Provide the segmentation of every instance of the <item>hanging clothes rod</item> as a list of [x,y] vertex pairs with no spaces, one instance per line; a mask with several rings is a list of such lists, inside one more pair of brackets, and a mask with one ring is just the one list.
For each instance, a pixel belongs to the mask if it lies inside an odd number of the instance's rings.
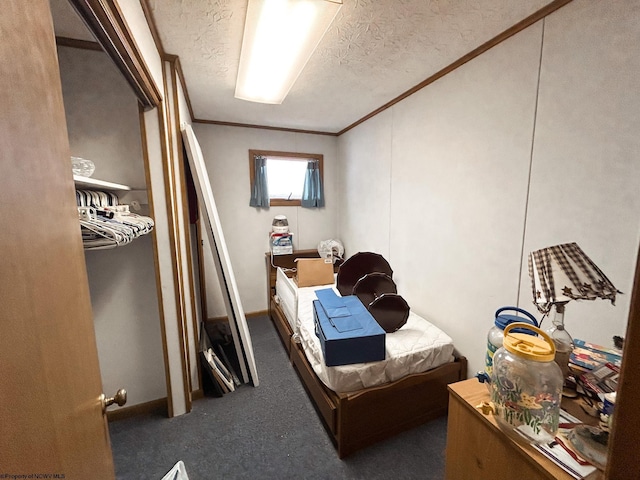
[[130,212],[129,205],[120,205],[116,193],[93,190],[76,190],[76,198],[83,243],[85,250],[110,249],[125,245],[142,235],[150,233],[154,227],[154,220],[148,217]]

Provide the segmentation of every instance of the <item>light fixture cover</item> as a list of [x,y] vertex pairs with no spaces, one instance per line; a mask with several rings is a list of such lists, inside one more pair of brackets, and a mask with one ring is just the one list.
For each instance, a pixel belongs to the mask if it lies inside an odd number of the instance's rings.
[[548,313],[553,304],[566,302],[577,299],[592,300],[597,298],[608,299],[615,305],[616,294],[620,293],[606,276],[582,250],[576,243],[568,243],[538,250],[529,254],[528,265],[533,291],[533,302],[541,313]]
[[272,104],[280,104],[285,98],[342,5],[342,1],[322,0],[249,0],[246,17],[242,48],[235,93],[236,98],[256,102]]

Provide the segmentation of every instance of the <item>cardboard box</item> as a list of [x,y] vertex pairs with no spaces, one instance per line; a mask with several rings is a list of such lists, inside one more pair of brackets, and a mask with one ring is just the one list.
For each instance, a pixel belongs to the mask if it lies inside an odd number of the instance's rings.
[[326,366],[333,366],[378,361],[384,360],[386,355],[385,346],[385,332],[367,310],[359,299],[354,296],[338,297],[332,289],[323,289],[316,292],[319,300],[313,300],[314,315],[316,334],[320,340]]
[[296,279],[298,287],[304,287],[324,285],[330,285],[334,283],[334,272],[333,263],[331,258],[298,258],[296,261],[296,266],[297,272]]

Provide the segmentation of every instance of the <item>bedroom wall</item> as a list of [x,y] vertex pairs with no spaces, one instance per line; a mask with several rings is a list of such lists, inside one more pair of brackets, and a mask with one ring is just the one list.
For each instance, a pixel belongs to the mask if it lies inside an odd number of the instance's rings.
[[[152,235],[145,235],[128,245],[116,249],[85,252],[100,365],[104,392],[112,395],[121,387],[127,388],[128,396],[127,407],[167,396],[155,276]],[[146,189],[145,173],[143,164],[137,100],[130,87],[107,55],[102,52],[61,47],[58,51],[71,154],[93,160],[96,166],[94,178],[130,185],[135,188]],[[148,215],[148,206],[143,204],[140,213]]]
[[[640,98],[638,94],[638,76],[640,72],[640,59],[634,46],[640,42],[640,2],[604,2],[578,1],[550,17],[546,23],[531,177],[529,208],[526,220],[525,252],[554,243],[576,241],[622,293],[613,307],[608,301],[570,302],[565,315],[568,330],[582,339],[595,338],[600,344],[611,345],[611,335],[625,335],[638,248],[640,225],[640,162],[637,155],[640,150]],[[520,302],[531,302],[531,293],[523,287]],[[528,288],[528,274],[524,270],[522,284]]]
[[[576,0],[570,4],[337,139],[340,164],[338,231],[348,252],[372,250],[382,253],[391,263],[399,290],[414,310],[450,334],[459,352],[468,357],[470,374],[483,368],[486,335],[498,307],[517,304],[537,314],[532,302],[525,258],[530,250],[575,240],[622,292],[630,293],[638,246],[640,194],[637,189],[640,165],[633,153],[638,152],[639,102],[634,82],[640,72],[640,62],[632,47],[640,40],[640,5],[621,1]],[[630,297],[622,294],[615,307],[604,301],[570,303],[566,313],[567,330],[579,338],[610,346],[612,335],[624,335]]]
[[[202,150],[223,229],[244,311],[248,314],[267,310],[267,294],[265,252],[269,251],[268,233],[274,216],[280,214],[287,216],[293,237],[295,250],[316,248],[319,241],[335,237],[338,202],[336,188],[336,137],[194,123],[193,128]],[[248,149],[255,149],[324,154],[324,183],[326,206],[320,209],[312,209],[297,207],[272,207],[268,209],[257,209],[249,206],[250,189]],[[206,248],[204,256],[206,279],[208,318],[227,316],[208,243]]]

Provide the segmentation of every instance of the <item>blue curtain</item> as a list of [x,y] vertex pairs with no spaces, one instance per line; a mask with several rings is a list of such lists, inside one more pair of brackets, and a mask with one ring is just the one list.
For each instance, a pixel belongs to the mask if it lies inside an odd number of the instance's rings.
[[267,168],[266,164],[267,160],[264,156],[255,155],[254,158],[254,182],[251,191],[250,206],[255,207],[269,208],[270,202],[267,184]]
[[302,195],[301,204],[302,207],[315,208],[324,207],[324,200],[323,187],[320,175],[318,160],[309,160],[307,166],[307,170],[305,176],[305,181]]

